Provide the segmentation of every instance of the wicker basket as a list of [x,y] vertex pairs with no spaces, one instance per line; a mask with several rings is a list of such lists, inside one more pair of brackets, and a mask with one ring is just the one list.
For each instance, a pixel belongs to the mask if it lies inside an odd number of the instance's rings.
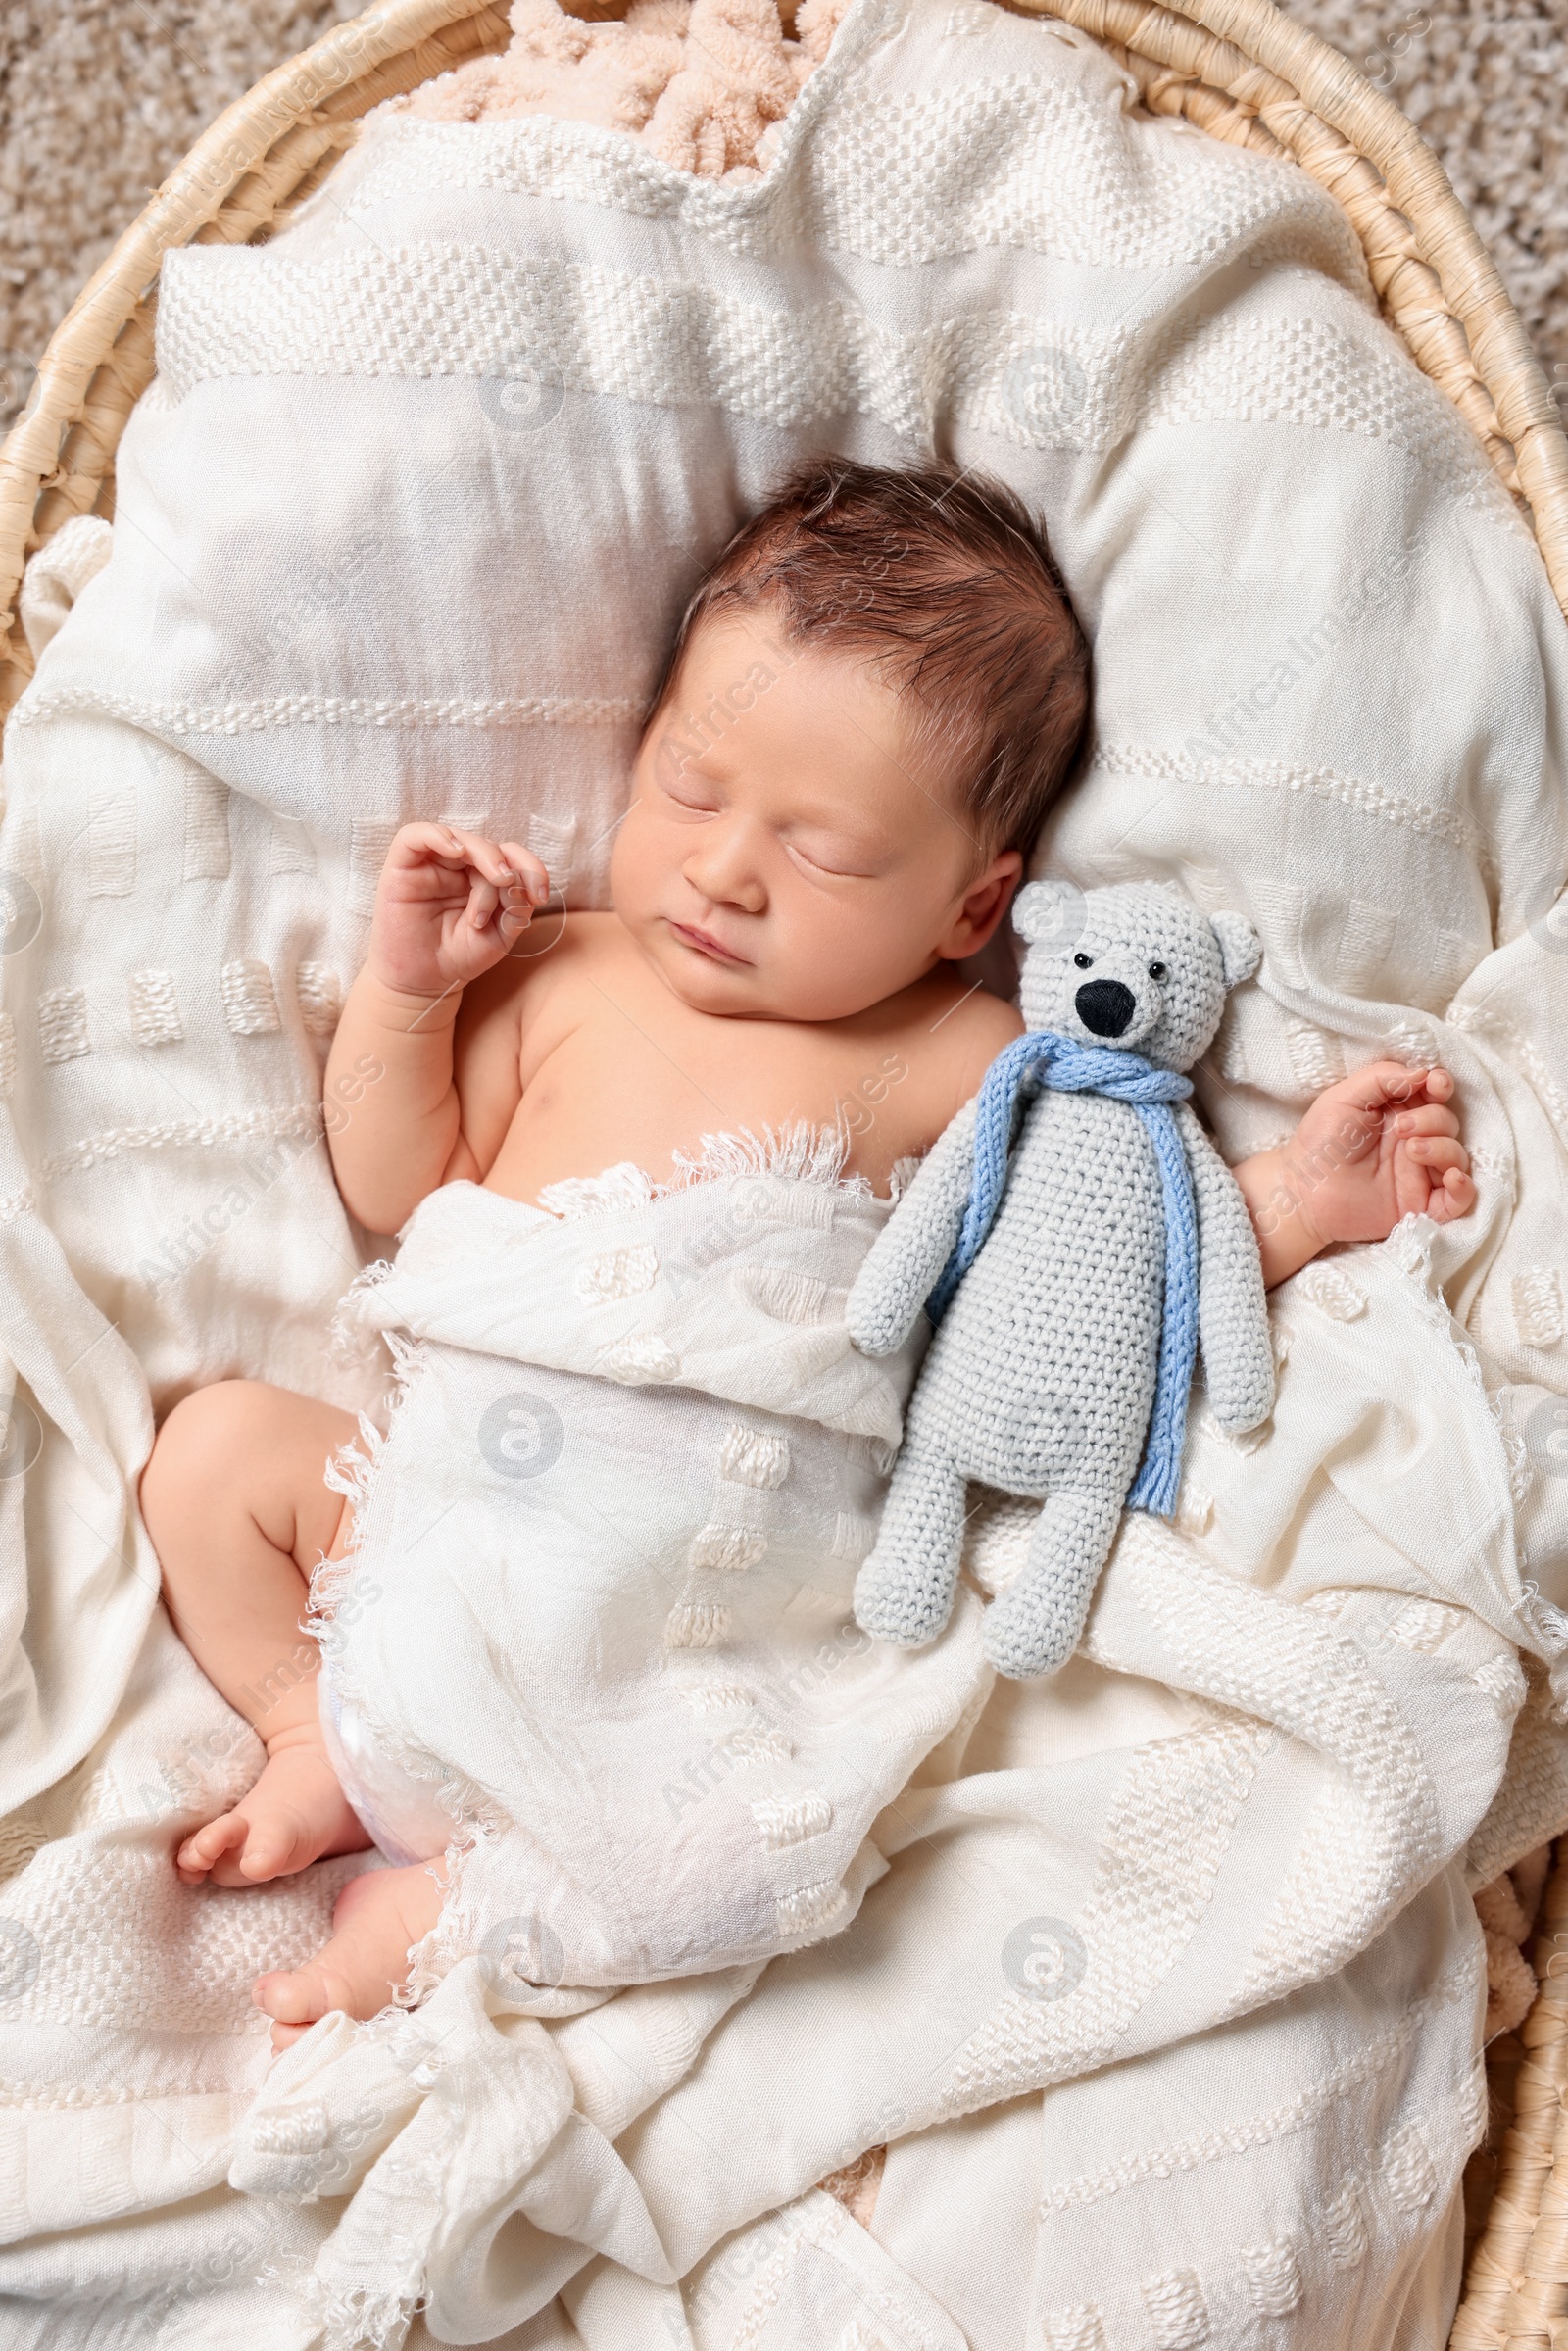
[[[1005,0],[1021,13],[1059,16],[1102,43],[1134,75],[1150,111],[1182,116],[1214,137],[1297,162],[1339,200],[1359,236],[1386,318],[1424,370],[1455,404],[1530,518],[1557,600],[1568,617],[1568,442],[1542,368],[1487,253],[1434,155],[1396,107],[1325,43],[1282,16],[1268,0]],[[112,514],[114,454],[127,415],[154,373],[153,324],[161,255],[172,246],[259,240],[324,178],[371,106],[510,40],[504,6],[466,0],[385,0],[274,71],[224,112],[168,179],[85,287],[44,352],[32,400],[0,448],[0,712],[16,702],[33,667],[14,608],[25,556],[76,514]],[[1568,2351],[1568,1839],[1564,1840],[1537,1936],[1538,1998],[1494,2082],[1511,2116],[1490,2218],[1471,2258],[1468,2296],[1455,2323],[1452,2351]],[[564,0],[581,17],[618,17],[625,0]]]

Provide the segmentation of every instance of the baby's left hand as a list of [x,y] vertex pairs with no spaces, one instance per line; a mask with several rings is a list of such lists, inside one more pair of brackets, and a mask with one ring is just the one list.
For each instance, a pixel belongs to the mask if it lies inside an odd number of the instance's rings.
[[1334,1242],[1371,1242],[1386,1238],[1406,1214],[1424,1214],[1443,1224],[1467,1214],[1476,1199],[1468,1152],[1459,1139],[1459,1120],[1449,1104],[1455,1089],[1452,1075],[1440,1066],[1421,1071],[1386,1059],[1372,1063],[1321,1094],[1304,1115],[1292,1143],[1281,1155],[1283,1181],[1257,1223],[1261,1236],[1267,1216],[1298,1215],[1315,1248]]

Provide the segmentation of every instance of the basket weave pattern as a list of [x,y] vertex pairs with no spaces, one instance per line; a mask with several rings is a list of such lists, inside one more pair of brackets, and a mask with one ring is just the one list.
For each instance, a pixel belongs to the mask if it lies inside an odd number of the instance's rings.
[[[1151,112],[1182,116],[1210,136],[1297,162],[1337,199],[1359,237],[1387,322],[1472,427],[1498,477],[1527,510],[1558,603],[1568,616],[1568,444],[1543,370],[1486,251],[1435,156],[1396,106],[1324,42],[1259,0],[1004,0],[1019,13],[1059,17],[1098,40],[1131,73]],[[264,237],[324,179],[370,108],[472,58],[505,50],[511,36],[503,0],[384,0],[275,70],[224,113],[178,166],[85,286],[45,350],[31,403],[0,448],[0,714],[18,699],[33,667],[15,611],[25,557],[74,514],[113,514],[115,450],[128,414],[153,377],[157,276],[164,252],[194,242],[243,243]],[[1568,2351],[1568,1856],[1549,1881],[1535,1957],[1542,1987],[1518,2037],[1523,2046],[1491,2215],[1475,2251],[1450,2351]],[[620,16],[618,0],[564,0],[581,18]]]
[[[1489,257],[1433,153],[1396,106],[1325,43],[1262,0],[1185,0],[1180,9],[1135,0],[1006,0],[1021,13],[1058,15],[1101,41],[1133,73],[1151,111],[1182,115],[1212,136],[1295,159],[1337,198],[1359,236],[1385,315],[1417,361],[1470,422],[1499,476],[1527,506],[1557,600],[1568,614],[1568,444],[1543,370]],[[163,252],[192,242],[245,242],[264,235],[322,181],[370,107],[468,59],[505,49],[511,36],[504,9],[488,0],[385,0],[276,70],[219,117],[99,268],[47,346],[31,405],[0,448],[0,712],[14,702],[31,674],[31,658],[14,612],[24,557],[74,514],[112,514],[114,453],[129,410],[151,379],[157,273]],[[615,0],[570,0],[581,17],[619,15]]]
[[1493,2099],[1508,2122],[1496,2163],[1496,2181],[1481,2235],[1471,2254],[1463,2302],[1454,2323],[1448,2351],[1556,2351],[1568,2342],[1568,1850],[1563,1839],[1545,1889],[1533,1956],[1540,1989],[1519,2033],[1497,2045],[1506,2061],[1493,2072]]

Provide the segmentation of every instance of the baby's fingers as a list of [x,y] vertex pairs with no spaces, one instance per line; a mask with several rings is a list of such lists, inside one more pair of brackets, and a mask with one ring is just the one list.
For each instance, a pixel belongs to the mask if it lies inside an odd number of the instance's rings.
[[399,870],[409,871],[431,864],[461,866],[468,862],[460,835],[448,826],[434,822],[419,821],[404,825],[396,834],[386,856],[385,870],[390,873]]
[[466,913],[467,921],[476,929],[486,928],[500,909],[498,928],[515,932],[528,923],[536,906],[543,905],[550,895],[549,876],[540,860],[514,841],[500,846],[482,837],[462,833],[453,833],[472,875]]
[[1411,1115],[1420,1116],[1433,1106],[1448,1103],[1455,1092],[1455,1082],[1450,1072],[1437,1063],[1427,1068],[1410,1068],[1400,1064],[1380,1063],[1375,1065],[1380,1071],[1392,1071],[1392,1078],[1384,1087],[1390,1104]]
[[500,887],[477,874],[471,879],[465,917],[473,928],[482,930],[487,927],[501,901]]
[[440,828],[446,833],[454,857],[466,864],[479,876],[494,887],[503,886],[511,877],[510,867],[500,847],[489,839],[451,827]]
[[1460,1132],[1458,1115],[1451,1109],[1435,1105],[1425,1105],[1417,1108],[1397,1111],[1391,1122],[1396,1135],[1400,1138],[1420,1136],[1455,1136]]
[[486,928],[501,900],[501,894],[514,877],[506,857],[498,845],[484,837],[445,827],[451,847],[447,854],[451,861],[466,863],[471,876],[466,917],[474,928]]
[[1426,1135],[1401,1144],[1410,1160],[1427,1168],[1436,1181],[1441,1174],[1452,1168],[1467,1173],[1470,1163],[1469,1154],[1462,1143],[1447,1135]]
[[1428,1202],[1426,1213],[1437,1223],[1447,1223],[1468,1214],[1476,1200],[1475,1185],[1468,1173],[1453,1168],[1445,1173],[1441,1188],[1435,1185]]
[[1330,1090],[1336,1099],[1346,1101],[1372,1114],[1387,1109],[1400,1116],[1422,1117],[1434,1108],[1449,1102],[1455,1091],[1455,1081],[1445,1067],[1414,1068],[1391,1059],[1380,1059],[1362,1067]]
[[1388,1105],[1415,1105],[1421,1102],[1426,1081],[1441,1072],[1414,1070],[1390,1058],[1368,1063],[1329,1090],[1335,1101],[1346,1102],[1369,1113],[1379,1113]]
[[542,906],[550,896],[551,886],[547,868],[535,855],[514,841],[502,843],[502,853],[514,876],[533,907]]
[[551,887],[548,873],[540,860],[514,841],[503,844],[503,852],[514,877],[502,890],[499,926],[509,943],[514,942],[530,924],[535,913],[550,899]]

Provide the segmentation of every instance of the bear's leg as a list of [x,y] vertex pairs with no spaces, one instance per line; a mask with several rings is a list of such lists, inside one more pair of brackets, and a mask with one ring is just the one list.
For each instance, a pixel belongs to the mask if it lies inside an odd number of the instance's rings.
[[905,1646],[921,1646],[940,1635],[951,1615],[962,1545],[965,1494],[965,1477],[947,1453],[917,1436],[906,1435],[893,1473],[875,1546],[860,1567],[854,1590],[855,1616],[862,1629],[876,1638]]
[[986,1615],[984,1646],[989,1660],[1005,1676],[1022,1679],[1054,1673],[1076,1648],[1095,1587],[1112,1543],[1120,1517],[1121,1497],[1085,1491],[1056,1491],[1044,1502],[1022,1572],[993,1602]]

